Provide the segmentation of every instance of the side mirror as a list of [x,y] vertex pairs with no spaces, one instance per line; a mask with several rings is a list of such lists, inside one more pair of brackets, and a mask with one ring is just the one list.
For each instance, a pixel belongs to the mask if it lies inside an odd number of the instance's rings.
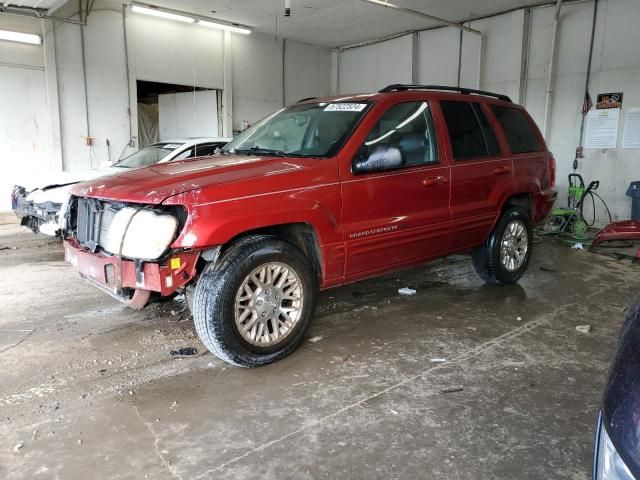
[[396,168],[402,166],[403,162],[403,157],[400,149],[394,146],[384,145],[377,145],[370,150],[368,155],[366,158],[358,157],[353,164],[353,169],[354,173],[363,173],[381,171]]

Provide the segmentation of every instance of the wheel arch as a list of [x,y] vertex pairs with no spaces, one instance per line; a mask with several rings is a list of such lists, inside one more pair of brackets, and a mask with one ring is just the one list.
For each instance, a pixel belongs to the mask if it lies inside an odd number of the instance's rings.
[[533,218],[533,208],[534,206],[532,197],[530,193],[518,193],[510,196],[506,198],[502,205],[500,213],[503,214],[511,207],[519,207],[526,211],[529,214],[530,218]]
[[323,256],[319,236],[313,225],[303,222],[292,222],[287,223],[265,226],[244,231],[236,234],[221,246],[218,254],[222,255],[239,242],[251,236],[262,235],[267,235],[276,237],[290,243],[302,251],[311,263],[317,276],[318,281],[321,282],[323,277]]
[[491,234],[506,211],[513,207],[519,207],[525,210],[528,214],[532,222],[534,211],[533,212],[534,204],[531,193],[522,192],[520,193],[512,193],[511,195],[507,195],[504,199],[489,231],[485,238],[485,241]]

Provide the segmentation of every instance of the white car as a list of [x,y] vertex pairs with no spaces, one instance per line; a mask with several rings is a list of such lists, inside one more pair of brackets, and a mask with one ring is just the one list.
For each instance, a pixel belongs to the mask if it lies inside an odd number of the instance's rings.
[[59,231],[59,211],[68,198],[71,185],[104,176],[114,175],[126,169],[147,167],[154,164],[212,155],[232,139],[224,138],[190,138],[159,142],[143,148],[110,166],[82,172],[62,172],[48,184],[43,186],[14,186],[11,194],[12,208],[21,221],[21,225],[31,228],[34,232],[38,232],[53,236],[57,235]]

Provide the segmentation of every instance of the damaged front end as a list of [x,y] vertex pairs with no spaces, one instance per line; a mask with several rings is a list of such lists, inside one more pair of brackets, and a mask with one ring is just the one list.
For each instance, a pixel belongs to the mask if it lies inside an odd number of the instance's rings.
[[11,197],[12,210],[20,220],[21,225],[29,228],[35,233],[42,233],[52,236],[56,236],[60,234],[59,225],[59,213],[64,203],[65,194],[61,196],[59,192],[50,193],[47,189],[40,189],[29,192],[28,193],[24,187],[15,185],[12,190]]
[[133,308],[139,309],[145,307],[153,291],[162,296],[170,296],[193,280],[200,253],[196,251],[177,250],[169,248],[184,225],[186,214],[183,207],[137,204],[72,196],[64,211],[62,221],[65,255],[65,259],[77,268],[80,274],[92,284]]

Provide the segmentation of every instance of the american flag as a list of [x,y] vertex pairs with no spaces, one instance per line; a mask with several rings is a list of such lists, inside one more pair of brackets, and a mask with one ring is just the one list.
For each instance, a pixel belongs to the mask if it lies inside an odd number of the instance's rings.
[[582,110],[582,115],[585,116],[589,110],[590,110],[593,105],[593,104],[592,100],[588,91],[587,91],[584,98]]

